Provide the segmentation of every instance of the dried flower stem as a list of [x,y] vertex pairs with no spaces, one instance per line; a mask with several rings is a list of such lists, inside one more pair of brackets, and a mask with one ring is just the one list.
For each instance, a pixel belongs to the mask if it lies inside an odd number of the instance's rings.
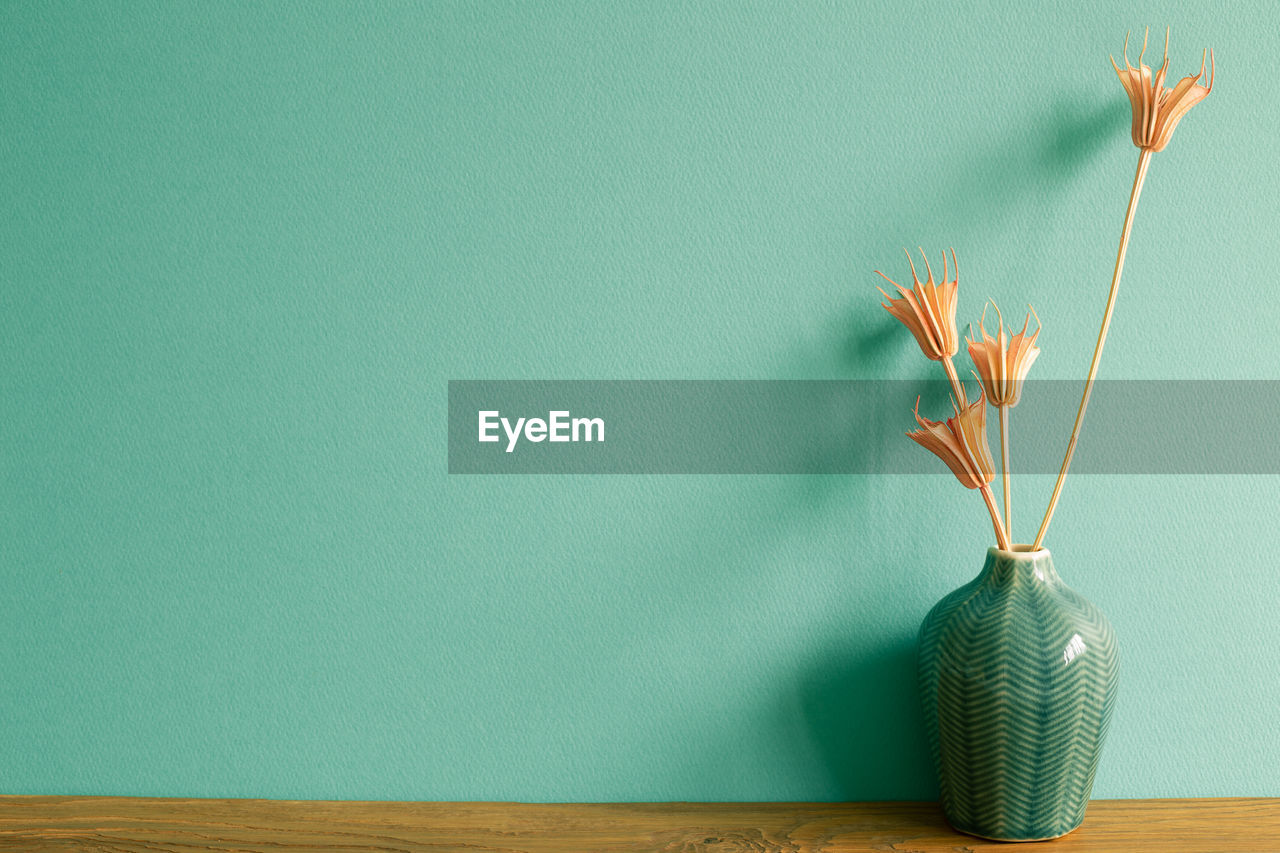
[[1001,450],[1001,468],[1004,496],[1004,522],[1007,533],[1011,536],[1012,531],[1011,520],[1011,493],[1007,413],[1009,406],[998,406]]
[[[1004,455],[1007,451],[1007,435],[1004,431],[1004,408],[1000,410],[1002,437],[1002,464],[1006,464],[1005,472],[1006,521],[1003,525],[989,485],[984,485],[980,488],[992,519],[998,546],[1005,550],[1010,550],[1010,542],[1007,530],[1008,506],[1008,484],[1007,463],[1003,463]],[[959,407],[967,406],[967,399],[963,384],[959,379],[951,357],[947,356],[942,361]]]
[[1109,327],[1118,290],[1135,211],[1146,174],[1152,150],[1142,147],[1127,210],[1108,300],[1101,328],[1067,450],[1048,507],[1031,549],[1039,549],[1054,513],[1076,446],[1082,423],[1095,379]]
[[989,484],[984,484],[980,489],[992,519],[998,547],[1003,550],[1011,550],[1010,541],[1003,525]]
[[961,408],[965,407],[968,401],[965,393],[963,385],[960,381],[951,356],[945,356],[942,360],[943,365],[951,385],[952,391],[955,397],[957,405]]

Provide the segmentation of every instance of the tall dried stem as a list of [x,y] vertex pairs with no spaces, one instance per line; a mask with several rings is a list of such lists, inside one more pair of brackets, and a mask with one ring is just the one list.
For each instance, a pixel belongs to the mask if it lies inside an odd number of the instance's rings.
[[1077,443],[1082,423],[1088,404],[1108,332],[1117,295],[1134,216],[1152,152],[1151,148],[1142,148],[1127,209],[1109,295],[1102,324],[1068,446],[1049,504],[1032,547],[1033,551],[1040,548],[1056,508],[1061,492]]
[[1011,493],[1008,432],[1007,416],[1008,406],[998,406],[1001,450],[1001,468],[1003,485],[1004,511],[1004,522],[1006,531],[1010,537],[1012,536],[1011,515]]

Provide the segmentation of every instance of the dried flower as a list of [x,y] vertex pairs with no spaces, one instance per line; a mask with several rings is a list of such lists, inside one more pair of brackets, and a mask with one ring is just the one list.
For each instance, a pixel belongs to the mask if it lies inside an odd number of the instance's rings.
[[992,338],[985,329],[985,306],[979,326],[982,340],[975,341],[971,333],[966,339],[969,353],[976,367],[976,374],[991,405],[998,407],[1013,407],[1019,402],[1023,381],[1040,351],[1035,342],[1040,332],[1040,322],[1037,315],[1038,329],[1028,337],[1027,330],[1033,309],[1027,316],[1022,331],[1006,339],[1002,315],[995,305],[999,326],[998,335]]
[[958,336],[955,319],[958,283],[958,268],[952,248],[952,265],[956,267],[956,278],[951,281],[945,252],[943,252],[944,272],[942,282],[935,282],[928,260],[920,248],[928,273],[928,281],[922,282],[918,277],[909,253],[907,253],[913,279],[913,286],[911,290],[902,287],[878,270],[876,272],[896,287],[901,298],[890,297],[883,289],[879,290],[888,301],[882,305],[911,331],[927,358],[937,361],[947,360],[958,351]]
[[945,421],[935,422],[921,417],[918,412],[919,398],[916,403],[915,416],[921,428],[906,435],[942,459],[966,488],[973,489],[986,487],[994,478],[994,464],[988,448],[986,432],[985,396],[981,395],[974,403],[961,407],[953,405],[956,413]]
[[1130,65],[1127,56],[1128,35],[1125,41],[1125,69],[1120,69],[1111,57],[1112,63],[1130,99],[1132,110],[1132,140],[1137,147],[1157,152],[1163,150],[1179,120],[1212,90],[1214,74],[1213,51],[1208,51],[1210,66],[1208,87],[1198,84],[1206,71],[1203,54],[1201,69],[1196,75],[1184,78],[1171,90],[1164,87],[1168,61],[1168,43],[1169,35],[1167,29],[1163,63],[1153,80],[1151,67],[1141,63],[1147,44],[1147,36],[1144,32],[1144,42],[1137,69]]

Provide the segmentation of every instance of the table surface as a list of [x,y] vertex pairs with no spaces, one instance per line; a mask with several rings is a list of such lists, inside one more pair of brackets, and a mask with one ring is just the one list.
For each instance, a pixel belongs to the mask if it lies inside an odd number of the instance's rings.
[[916,853],[1004,850],[1105,851],[1109,853],[1188,853],[1238,851],[1280,853],[1280,799],[1099,800],[1091,803],[1084,826],[1060,840],[1011,846],[953,833],[947,826],[936,803],[693,803],[559,804],[238,800],[97,797],[0,796],[0,849],[25,850],[176,851],[345,851],[349,853],[395,853],[401,851],[524,853],[561,851],[669,851],[673,853],[746,853],[833,851],[892,851]]

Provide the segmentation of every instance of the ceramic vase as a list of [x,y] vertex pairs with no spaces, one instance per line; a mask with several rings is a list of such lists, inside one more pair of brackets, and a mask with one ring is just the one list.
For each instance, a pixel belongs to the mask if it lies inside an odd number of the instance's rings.
[[1027,841],[1060,837],[1078,827],[1083,820],[1116,696],[1118,656],[1113,628],[1098,608],[1065,585],[1056,572],[1049,552],[1016,545],[1013,551],[991,548],[977,578],[946,596],[929,612],[920,629],[919,675],[927,734],[938,774],[943,811],[951,825],[961,832],[994,840]]

